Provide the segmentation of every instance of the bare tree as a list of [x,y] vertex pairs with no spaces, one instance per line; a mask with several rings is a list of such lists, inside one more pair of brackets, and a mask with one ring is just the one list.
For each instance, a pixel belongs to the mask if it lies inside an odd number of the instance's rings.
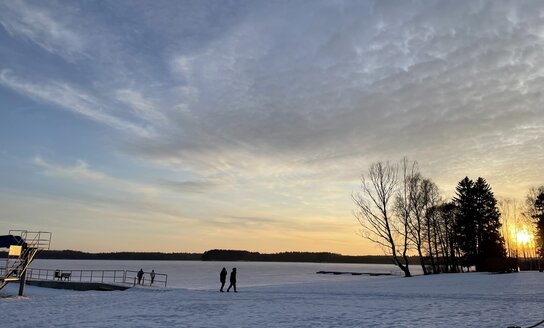
[[421,184],[423,179],[421,175],[418,173],[412,175],[410,181],[410,207],[411,211],[410,232],[411,238],[414,244],[420,259],[420,264],[425,275],[429,274],[426,263],[425,257],[423,253],[424,247],[425,228],[424,215],[424,205]]
[[361,232],[363,237],[383,247],[387,254],[391,255],[395,263],[404,273],[405,277],[411,277],[410,273],[407,253],[409,246],[407,232],[409,228],[405,220],[399,220],[392,209],[393,203],[393,198],[397,192],[398,184],[398,166],[394,164],[380,162],[376,162],[370,166],[367,178],[363,175],[361,178],[362,183],[360,191],[352,195],[353,200],[357,207],[355,216],[363,228]]

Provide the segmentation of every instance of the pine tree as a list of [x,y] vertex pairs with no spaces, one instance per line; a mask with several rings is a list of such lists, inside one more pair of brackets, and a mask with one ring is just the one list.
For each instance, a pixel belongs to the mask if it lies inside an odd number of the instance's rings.
[[477,271],[482,271],[486,269],[485,266],[486,260],[492,258],[501,258],[505,256],[504,241],[500,233],[501,224],[500,221],[500,213],[497,207],[497,202],[489,185],[485,179],[479,177],[475,182],[466,177],[458,184],[456,191],[457,194],[454,200],[457,207],[456,226],[456,232],[459,247],[464,255],[464,265],[469,266],[476,265]]
[[489,258],[505,258],[506,252],[504,244],[504,240],[500,232],[502,224],[500,222],[500,213],[497,206],[497,201],[489,185],[486,180],[480,177],[474,184],[474,191],[476,203],[477,221],[478,251],[477,271],[485,270],[485,260]]
[[455,227],[455,233],[457,237],[457,242],[459,247],[463,254],[463,265],[468,267],[474,265],[476,262],[477,249],[476,236],[476,228],[473,190],[474,190],[474,182],[467,177],[459,182],[456,188],[456,197],[454,198],[454,202],[457,207]]
[[537,248],[538,246],[540,256],[544,258],[544,191],[541,191],[534,201],[534,211],[532,216],[535,221],[537,228],[537,237],[536,235],[537,243]]

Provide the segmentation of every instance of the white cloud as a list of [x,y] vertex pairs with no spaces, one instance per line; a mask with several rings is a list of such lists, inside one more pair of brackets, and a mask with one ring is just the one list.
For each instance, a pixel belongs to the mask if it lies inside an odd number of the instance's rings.
[[106,113],[107,107],[93,96],[66,83],[57,81],[44,81],[40,84],[28,82],[14,77],[9,70],[3,69],[0,73],[0,84],[10,88],[26,96],[42,101],[56,105],[71,112],[76,113],[94,121],[102,123],[121,131],[143,137],[148,137],[153,134],[144,128],[110,114]]
[[75,57],[85,55],[86,41],[79,35],[70,29],[70,27],[58,17],[53,17],[50,11],[44,8],[30,4],[25,1],[16,1],[3,1],[0,5],[0,24],[7,30],[10,35],[23,38],[31,41],[51,53],[60,55],[66,59],[71,60]]
[[126,179],[120,179],[95,170],[92,170],[86,162],[82,160],[77,160],[75,165],[61,165],[45,161],[42,157],[37,156],[32,159],[32,163],[36,166],[42,169],[41,173],[47,176],[61,178],[92,185],[105,187],[111,190],[116,190],[130,193],[148,195],[156,195],[160,193],[160,189],[150,184],[146,184]]
[[149,121],[159,124],[165,121],[165,117],[161,112],[157,110],[155,105],[150,101],[143,96],[140,92],[134,90],[128,89],[121,89],[115,91],[115,98],[119,101],[127,105],[134,111],[137,116]]

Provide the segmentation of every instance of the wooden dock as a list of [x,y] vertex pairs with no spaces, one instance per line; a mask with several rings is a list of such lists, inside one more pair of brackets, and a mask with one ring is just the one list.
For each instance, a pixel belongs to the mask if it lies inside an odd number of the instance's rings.
[[392,273],[388,273],[370,272],[354,272],[334,271],[319,271],[315,273],[318,274],[324,274],[343,275],[359,275],[378,276],[387,276],[392,275]]
[[129,286],[124,286],[105,283],[89,282],[79,282],[63,281],[41,280],[27,280],[27,284],[29,285],[48,288],[61,289],[65,289],[81,291],[87,291],[91,290],[102,291],[112,291],[117,290],[121,291],[130,288]]

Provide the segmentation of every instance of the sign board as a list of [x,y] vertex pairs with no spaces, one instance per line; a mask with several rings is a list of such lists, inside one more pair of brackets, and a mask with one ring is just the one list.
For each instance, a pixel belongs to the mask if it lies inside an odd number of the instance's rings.
[[22,252],[22,246],[18,245],[11,245],[9,249],[9,256],[21,256]]

